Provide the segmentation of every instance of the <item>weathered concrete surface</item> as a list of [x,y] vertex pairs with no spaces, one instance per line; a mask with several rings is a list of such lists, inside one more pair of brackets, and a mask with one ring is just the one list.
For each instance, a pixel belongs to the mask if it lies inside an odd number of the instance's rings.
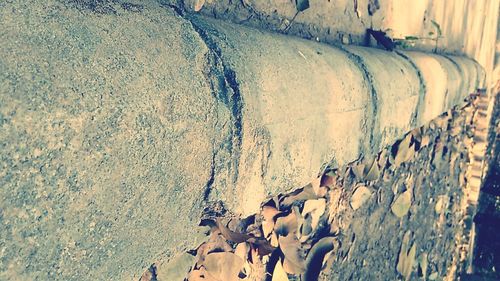
[[[462,99],[482,79],[476,64],[470,60],[430,56],[440,68],[436,70],[406,56],[426,59],[424,54],[400,54],[355,47],[341,49],[201,18],[182,17],[169,8],[148,0],[137,4],[115,1],[96,6],[94,1],[13,1],[0,3],[0,223],[0,279],[103,280],[121,280],[136,276],[158,256],[169,256],[197,245],[197,224],[203,208],[212,200],[221,200],[234,212],[253,213],[265,196],[305,184],[320,171],[322,165],[331,161],[339,165],[376,151],[410,129],[423,123]],[[447,78],[445,83],[430,88],[434,71]],[[435,96],[443,100],[437,105],[432,102]],[[464,81],[474,78],[478,79],[465,86]]]
[[[420,53],[397,53],[362,47],[346,46],[339,49],[322,44],[270,34],[205,18],[198,17],[191,19],[209,47],[218,53],[226,69],[236,74],[234,84],[242,100],[241,113],[242,137],[236,185],[237,195],[243,197],[224,198],[231,208],[246,214],[254,213],[263,199],[268,195],[306,184],[318,173],[322,164],[332,161],[341,166],[363,155],[375,153],[414,127],[422,125],[454,105],[459,104],[467,94],[484,82],[484,74],[479,72],[481,67],[470,59],[450,56],[446,57]],[[420,56],[428,60],[436,60],[436,65],[431,66],[414,61],[410,56]],[[432,84],[436,70],[441,74],[440,87],[426,88],[427,83]],[[224,194],[223,190],[218,193],[216,185],[214,194]]]
[[116,14],[101,14],[74,8],[56,1],[18,1],[0,4],[0,207],[0,280],[125,280],[140,273],[141,269],[160,253],[157,249],[183,250],[194,243],[206,185],[210,181],[214,151],[226,136],[226,131],[222,128],[227,112],[212,95],[206,76],[206,46],[188,22],[178,17],[170,10],[151,3],[144,5],[141,12],[128,11],[117,6]]

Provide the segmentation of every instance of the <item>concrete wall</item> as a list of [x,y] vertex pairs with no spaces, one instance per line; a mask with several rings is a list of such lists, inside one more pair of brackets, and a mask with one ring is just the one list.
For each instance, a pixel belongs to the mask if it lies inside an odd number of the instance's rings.
[[39,1],[0,2],[0,229],[0,279],[103,280],[121,280],[136,276],[158,256],[170,256],[198,245],[200,236],[197,226],[202,210],[216,200],[222,200],[231,211],[249,214],[255,211],[265,196],[306,184],[328,161],[340,165],[376,151],[412,128],[422,124],[460,101],[484,78],[480,67],[469,59],[413,53],[395,53],[358,47],[339,48],[197,17],[182,16],[173,9],[153,2]]

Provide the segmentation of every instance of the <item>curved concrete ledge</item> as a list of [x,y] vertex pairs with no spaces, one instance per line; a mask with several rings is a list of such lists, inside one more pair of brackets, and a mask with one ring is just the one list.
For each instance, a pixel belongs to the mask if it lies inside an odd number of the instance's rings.
[[400,54],[358,47],[336,47],[264,32],[200,17],[187,18],[153,2],[138,2],[135,6],[114,4],[91,11],[70,1],[52,1],[0,4],[0,168],[0,279],[101,280],[122,280],[137,275],[159,255],[169,256],[195,246],[199,237],[196,227],[203,209],[213,200],[222,200],[233,212],[252,213],[265,196],[305,184],[327,163],[343,164],[377,151],[413,127],[421,125],[460,101],[473,89],[481,85],[484,73],[476,63],[465,58],[409,52]]
[[[388,52],[377,49],[350,46],[334,47],[299,39],[276,35],[200,17],[192,17],[191,21],[209,48],[214,51],[223,66],[234,74],[233,80],[242,104],[239,114],[242,140],[238,164],[238,176],[235,183],[238,196],[224,199],[233,210],[249,214],[255,212],[264,196],[306,184],[318,173],[323,164],[332,161],[336,164],[345,164],[362,156],[376,152],[413,128],[420,126],[462,101],[465,96],[483,83],[484,76],[478,64],[468,58],[412,52]],[[220,198],[219,186],[214,186],[215,198]]]

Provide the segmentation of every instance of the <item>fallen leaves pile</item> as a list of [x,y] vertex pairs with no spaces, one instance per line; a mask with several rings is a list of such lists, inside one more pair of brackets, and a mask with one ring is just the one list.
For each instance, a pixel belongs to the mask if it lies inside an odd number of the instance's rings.
[[[465,131],[469,121],[457,116],[454,111],[450,110],[427,125],[411,131],[393,145],[386,148],[373,157],[365,157],[342,168],[327,168],[309,184],[290,193],[277,195],[262,203],[260,213],[244,218],[224,212],[202,218],[201,225],[207,226],[208,240],[187,254],[194,258],[182,259],[183,263],[175,273],[188,281],[228,281],[251,280],[284,281],[300,280],[305,281],[318,280],[324,268],[331,268],[334,261],[333,257],[342,244],[341,233],[349,224],[349,220],[342,215],[347,211],[356,212],[370,204],[377,204],[377,181],[387,182],[389,177],[394,177],[394,170],[412,160],[424,148],[430,146],[431,163],[435,166],[449,165],[450,175],[461,153],[447,144],[455,142],[468,142],[458,137]],[[412,231],[405,231],[394,268],[404,280],[408,280],[417,267],[424,279],[428,269],[427,252],[417,252],[417,243],[412,241]],[[414,201],[413,186],[425,175],[407,175],[399,186],[393,187],[394,196],[388,212],[393,216],[401,220],[409,215]],[[435,211],[443,217],[448,201],[444,196],[436,198]],[[444,154],[453,161],[444,164]],[[437,272],[432,272],[429,280],[438,277]],[[349,252],[343,258],[348,259]],[[187,274],[180,271],[187,270]]]

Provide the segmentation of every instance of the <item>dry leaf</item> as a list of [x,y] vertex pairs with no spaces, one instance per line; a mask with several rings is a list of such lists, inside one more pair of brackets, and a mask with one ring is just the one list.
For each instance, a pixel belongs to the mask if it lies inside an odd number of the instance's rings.
[[407,255],[405,267],[405,276],[404,274],[405,280],[409,280],[410,278],[413,267],[414,261],[415,261],[416,249],[416,243],[414,243]]
[[184,253],[171,260],[167,263],[165,263],[158,267],[157,271],[157,275],[158,279],[163,280],[184,280],[187,274],[194,264],[195,258],[194,256],[187,253]]
[[412,136],[411,134],[407,134],[405,138],[399,143],[394,161],[395,166],[397,167],[401,165],[403,163],[409,160],[413,157],[415,152],[414,145],[415,144],[411,144]]
[[191,271],[188,276],[188,281],[219,281],[212,276],[202,267],[202,268],[195,270]]
[[300,229],[301,231],[302,226],[304,223],[304,218],[301,213],[298,206],[296,205],[294,206],[292,206],[292,212],[296,214],[297,220],[297,228],[295,232],[294,232],[297,237],[297,239],[299,239],[301,234]]
[[249,248],[247,243],[245,241],[244,243],[240,243],[236,245],[234,253],[239,257],[244,260],[246,260],[248,255]]
[[428,257],[427,253],[424,252],[419,256],[418,261],[421,273],[422,276],[425,281],[426,279],[428,264]]
[[336,240],[334,237],[324,237],[317,242],[313,246],[309,252],[306,259],[306,270],[302,276],[300,280],[307,281],[317,281],[320,272],[324,264],[325,256],[334,249],[335,244]]
[[420,142],[422,138],[422,133],[423,129],[424,128],[420,127],[418,128],[417,128],[411,131],[411,133],[415,140],[419,141]]
[[269,241],[271,246],[274,247],[278,247],[279,245],[278,241],[278,237],[276,233],[274,232],[273,232],[270,237]]
[[224,237],[225,238],[229,241],[231,241],[235,243],[241,243],[246,241],[253,236],[236,232],[235,232],[226,227],[219,217],[216,220],[216,224],[218,228]]
[[270,234],[274,228],[275,223],[274,218],[276,215],[280,213],[276,208],[269,206],[264,206],[261,213],[264,218],[262,222],[262,228],[264,237],[267,238]]
[[415,242],[412,247],[408,250],[409,243],[411,232],[407,231],[404,236],[402,241],[401,248],[399,255],[397,267],[397,271],[407,280],[408,280],[411,274],[413,266],[415,260],[416,248]]
[[314,191],[312,185],[310,184],[302,188],[301,188],[282,198],[281,197],[280,209],[286,209],[292,205],[294,203],[307,200],[310,199],[314,199],[318,198],[318,197]]
[[357,210],[360,207],[371,197],[372,193],[369,188],[363,185],[357,187],[353,194],[351,198],[350,204],[353,210]]
[[408,252],[408,248],[410,239],[411,232],[407,231],[404,236],[401,245],[401,249],[399,253],[399,257],[398,262],[396,268],[401,275],[407,280],[410,278],[411,272],[413,268],[413,264],[415,263],[415,256],[417,249],[416,243],[413,243],[413,245]]
[[300,242],[306,242],[310,235],[313,231],[313,229],[311,225],[312,223],[312,217],[308,214],[303,221],[301,226],[300,227],[300,232],[298,236]]
[[248,241],[252,246],[258,250],[258,254],[261,256],[265,256],[273,252],[275,250],[274,249],[267,240],[263,238],[252,237],[248,239]]
[[322,176],[317,178],[316,178],[309,184],[311,185],[313,190],[317,197],[324,197],[328,191],[327,187],[321,185]]
[[252,266],[249,262],[248,260],[245,260],[243,267],[240,273],[241,276],[241,274],[245,275],[240,279],[246,280],[244,279],[247,279],[250,274],[251,274],[253,270],[252,271]]
[[262,211],[261,213],[265,220],[274,220],[274,218],[277,214],[282,213],[275,208],[276,207],[268,206],[263,206]]
[[274,229],[277,235],[286,236],[290,233],[294,233],[297,231],[298,227],[298,223],[297,216],[294,210],[291,213],[284,217],[278,217]]
[[448,120],[449,122],[450,117],[446,115],[441,115],[443,116],[440,116],[431,121],[431,125],[433,125],[438,128],[440,128],[444,130],[446,130],[448,125]]
[[380,172],[377,160],[378,159],[374,158],[369,170],[365,173],[364,180],[368,181],[372,181],[377,180],[380,174]]
[[280,260],[278,260],[273,271],[272,277],[272,281],[289,281],[288,277],[286,273],[283,268],[282,263]]
[[235,281],[239,280],[238,275],[243,266],[244,261],[239,257],[235,254],[230,252],[217,252],[215,253],[211,253],[206,256],[205,261],[203,265],[208,273],[214,277],[221,280],[230,281]]
[[396,266],[396,268],[398,272],[402,274],[402,273],[404,270],[404,263],[407,256],[409,240],[410,240],[411,233],[412,232],[408,231],[404,234],[402,241],[400,251],[398,258],[397,268]]
[[333,188],[335,185],[337,180],[337,176],[335,171],[330,171],[322,175],[321,180],[320,186],[325,186],[331,188]]
[[194,3],[194,4],[193,8],[195,12],[196,12],[200,11],[205,3],[205,0],[195,0]]
[[422,148],[429,145],[430,141],[430,136],[428,135],[424,135],[422,138],[420,146]]
[[250,252],[250,258],[251,256],[250,262],[253,264],[258,264],[260,262],[259,253],[258,255],[258,250],[255,248],[251,247]]
[[311,226],[313,230],[315,230],[319,222],[320,217],[324,214],[326,206],[326,199],[322,198],[321,199],[311,200],[307,200],[304,205],[303,211],[302,212],[302,216],[306,217],[306,214],[310,214],[312,220],[311,221]]
[[360,161],[355,164],[354,164],[351,166],[353,173],[358,180],[362,180],[364,176],[365,166],[366,166],[365,163],[364,163]]
[[361,161],[359,161],[352,165],[352,169],[353,173],[358,180],[363,181],[372,181],[377,179],[379,175],[380,171],[379,172],[378,162],[376,157],[370,158],[366,158],[366,157]]
[[297,239],[295,235],[290,235],[286,236],[279,236],[278,241],[279,239],[279,244],[280,248],[283,253],[285,258],[283,264],[284,269],[287,273],[294,274],[301,274],[305,269],[305,261],[302,255],[302,250],[300,242]]
[[212,252],[217,251],[232,251],[232,248],[222,236],[221,236],[219,231],[214,231],[211,235],[208,241],[204,243],[198,247],[197,252],[196,258],[198,266],[202,264],[206,255]]
[[412,198],[411,189],[410,191],[409,189],[399,195],[391,207],[392,212],[399,218],[401,218],[407,214],[411,205]]

